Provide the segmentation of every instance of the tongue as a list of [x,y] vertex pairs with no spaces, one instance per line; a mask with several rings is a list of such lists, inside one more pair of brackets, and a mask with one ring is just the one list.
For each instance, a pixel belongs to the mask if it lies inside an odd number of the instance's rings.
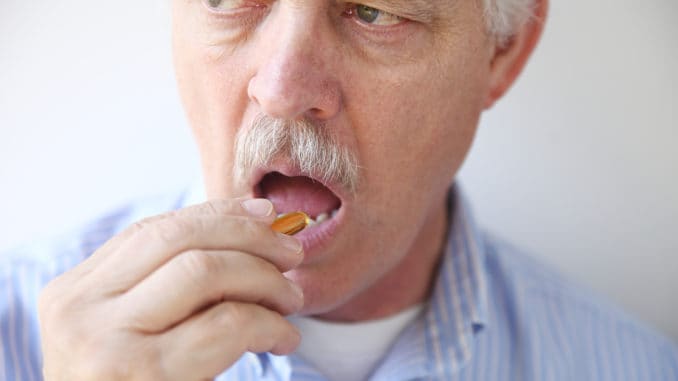
[[323,213],[328,213],[340,206],[341,202],[330,190],[320,183],[304,176],[294,177],[288,177],[276,172],[267,175],[263,178],[260,187],[264,197],[270,200],[274,205],[278,213],[286,213],[296,211],[303,211],[313,218]]

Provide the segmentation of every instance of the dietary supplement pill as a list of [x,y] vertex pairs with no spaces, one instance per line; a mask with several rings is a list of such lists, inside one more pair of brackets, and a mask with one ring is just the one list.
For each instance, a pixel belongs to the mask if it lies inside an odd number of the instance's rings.
[[311,222],[310,218],[307,214],[303,212],[298,211],[284,214],[280,216],[273,222],[271,226],[273,230],[282,233],[289,235],[293,235],[303,230]]

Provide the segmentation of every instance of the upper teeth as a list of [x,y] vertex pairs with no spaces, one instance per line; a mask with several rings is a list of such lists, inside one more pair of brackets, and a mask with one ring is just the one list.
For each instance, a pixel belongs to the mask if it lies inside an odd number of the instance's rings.
[[311,218],[308,226],[313,226],[318,225],[330,219],[335,217],[338,212],[338,209],[335,209],[328,213],[329,212],[324,212],[318,215],[315,219]]

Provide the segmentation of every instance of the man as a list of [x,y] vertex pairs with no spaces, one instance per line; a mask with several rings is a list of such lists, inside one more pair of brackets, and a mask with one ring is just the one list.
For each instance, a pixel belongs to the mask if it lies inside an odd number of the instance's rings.
[[[183,102],[201,154],[206,194],[211,201],[196,204],[194,196],[148,201],[99,220],[76,239],[14,253],[3,265],[0,283],[10,297],[2,300],[2,373],[6,379],[85,380],[298,380],[669,380],[678,379],[678,355],[672,344],[570,285],[521,254],[479,233],[454,181],[475,134],[480,114],[500,98],[517,77],[541,34],[548,0],[451,1],[447,0],[371,0],[362,4],[329,0],[176,0],[173,4],[175,66]],[[277,214],[301,210],[311,215],[315,223],[294,237],[275,233],[270,227]],[[36,321],[37,290],[49,282],[40,295]]]

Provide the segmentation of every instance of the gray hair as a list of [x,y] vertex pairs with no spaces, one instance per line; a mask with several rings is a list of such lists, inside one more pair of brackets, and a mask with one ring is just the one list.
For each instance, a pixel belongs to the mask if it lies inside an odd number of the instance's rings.
[[326,183],[337,183],[350,193],[354,193],[358,185],[359,171],[357,158],[348,148],[340,143],[325,126],[317,125],[310,121],[304,120],[284,120],[271,118],[263,114],[258,114],[249,128],[241,128],[236,137],[235,148],[235,178],[242,184],[252,172],[257,168],[269,166],[279,159],[285,159],[303,173]]
[[488,33],[496,39],[501,46],[508,43],[521,27],[530,20],[534,13],[535,0],[483,0]]

